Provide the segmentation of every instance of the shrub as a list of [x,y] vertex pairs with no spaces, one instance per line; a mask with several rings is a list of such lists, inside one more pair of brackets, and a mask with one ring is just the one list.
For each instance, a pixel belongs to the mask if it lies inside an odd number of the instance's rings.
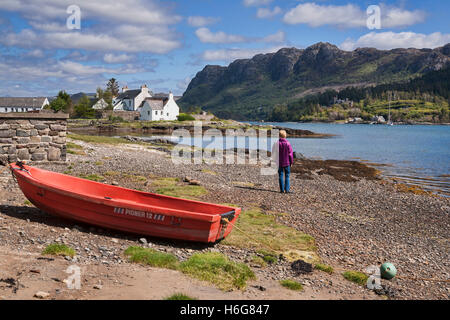
[[196,119],[192,116],[192,115],[184,113],[180,113],[177,118],[179,122],[180,121],[192,121]]

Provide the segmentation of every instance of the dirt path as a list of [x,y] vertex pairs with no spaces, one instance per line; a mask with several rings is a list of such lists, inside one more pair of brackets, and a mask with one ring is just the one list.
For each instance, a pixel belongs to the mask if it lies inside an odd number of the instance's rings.
[[[0,248],[0,299],[19,300],[38,299],[34,296],[39,290],[50,294],[48,299],[64,300],[68,299],[125,300],[159,300],[180,292],[201,300],[245,300],[249,299],[260,300],[268,299],[297,300],[326,299],[366,299],[370,297],[363,288],[352,294],[339,296],[332,294],[326,289],[317,290],[311,287],[307,287],[301,292],[295,292],[281,287],[276,281],[265,280],[250,282],[247,290],[226,292],[222,291],[207,283],[189,277],[177,271],[147,267],[135,264],[126,264],[114,267],[91,263],[79,265],[81,272],[81,289],[69,289],[64,281],[70,277],[72,273],[65,273],[69,267],[76,264],[61,257],[43,257],[40,253],[22,252]],[[338,276],[325,281],[343,282]],[[265,287],[265,291],[260,291],[259,286]]]

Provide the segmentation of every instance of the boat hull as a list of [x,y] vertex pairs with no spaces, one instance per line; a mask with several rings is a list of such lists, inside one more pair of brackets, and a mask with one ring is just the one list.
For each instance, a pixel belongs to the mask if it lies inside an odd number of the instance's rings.
[[[148,236],[211,243],[221,240],[229,235],[242,209],[170,197],[107,185],[26,166],[18,166],[13,163],[10,167],[25,197],[38,208],[52,215],[101,227]],[[49,178],[44,180],[43,176]]]

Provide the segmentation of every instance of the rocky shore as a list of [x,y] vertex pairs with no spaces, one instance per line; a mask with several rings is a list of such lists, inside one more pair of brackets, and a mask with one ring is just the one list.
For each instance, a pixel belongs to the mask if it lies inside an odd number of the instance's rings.
[[[190,133],[194,133],[194,122],[190,121],[178,122],[171,121],[153,122],[147,122],[143,121],[137,122],[126,122],[116,123],[104,120],[70,120],[68,126],[72,132],[84,134],[90,134],[109,135],[113,136],[130,134],[141,135],[171,135],[175,130],[182,129],[189,131]],[[224,135],[231,130],[236,132],[236,130],[243,130],[242,133],[237,132],[236,134],[242,134],[249,129],[254,129],[257,137],[261,131],[270,136],[272,130],[286,130],[289,136],[295,138],[329,138],[334,135],[328,134],[317,133],[307,130],[295,129],[263,124],[259,125],[250,125],[246,123],[230,120],[224,120],[220,121],[202,121],[202,133],[212,129],[218,130]]]
[[[317,271],[306,274],[296,274],[288,261],[282,260],[263,268],[252,263],[251,257],[256,253],[253,249],[238,248],[221,243],[211,246],[130,235],[51,217],[29,204],[7,170],[0,172],[0,299],[31,299],[38,290],[48,293],[50,299],[161,299],[170,294],[181,291],[202,299],[449,299],[450,289],[448,283],[418,280],[413,278],[448,279],[450,274],[449,249],[450,199],[440,197],[401,191],[391,182],[378,178],[376,172],[362,164],[297,160],[293,169],[291,194],[279,194],[277,177],[260,175],[260,165],[173,165],[168,153],[158,147],[141,144],[124,144],[110,145],[71,141],[82,147],[82,152],[68,154],[67,164],[36,164],[45,169],[78,176],[94,174],[101,177],[100,182],[152,192],[151,181],[155,177],[177,178],[182,182],[186,176],[197,181],[208,191],[198,199],[209,202],[234,204],[246,210],[257,207],[267,214],[284,213],[275,217],[278,222],[293,227],[314,237],[318,255],[323,262],[334,267],[334,274]],[[247,263],[255,272],[257,280],[251,281],[245,291],[223,292],[206,283],[195,280],[172,270],[150,268],[129,263],[122,253],[130,245],[138,245],[172,253],[182,261],[196,252],[219,251],[236,261]],[[400,276],[390,281],[382,280],[385,291],[379,295],[342,277],[342,270],[363,271],[371,265],[378,266],[387,261],[395,263]],[[63,271],[72,264],[81,265],[83,272],[82,290],[68,290],[63,280],[68,275]],[[40,252],[50,243],[63,243],[76,249],[76,257],[43,257]],[[300,292],[289,291],[279,285],[278,280],[287,278],[294,279],[302,283],[305,289]]]

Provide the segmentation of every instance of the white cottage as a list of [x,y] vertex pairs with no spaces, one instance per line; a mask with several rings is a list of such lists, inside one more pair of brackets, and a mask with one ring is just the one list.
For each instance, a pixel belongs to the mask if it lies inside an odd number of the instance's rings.
[[127,86],[123,87],[122,92],[119,96],[113,99],[113,105],[115,111],[137,111],[141,106],[145,99],[152,97],[147,86],[143,85],[141,89],[133,90],[129,90]]
[[95,110],[103,110],[107,108],[108,106],[108,104],[103,98],[99,100],[93,105],[92,109],[93,108]]
[[140,111],[140,120],[149,121],[172,120],[177,120],[179,113],[179,108],[176,102],[172,93],[171,93],[166,97],[154,97],[146,98]]
[[38,111],[42,110],[45,106],[49,105],[49,100],[45,97],[0,97],[0,112],[27,112]]

